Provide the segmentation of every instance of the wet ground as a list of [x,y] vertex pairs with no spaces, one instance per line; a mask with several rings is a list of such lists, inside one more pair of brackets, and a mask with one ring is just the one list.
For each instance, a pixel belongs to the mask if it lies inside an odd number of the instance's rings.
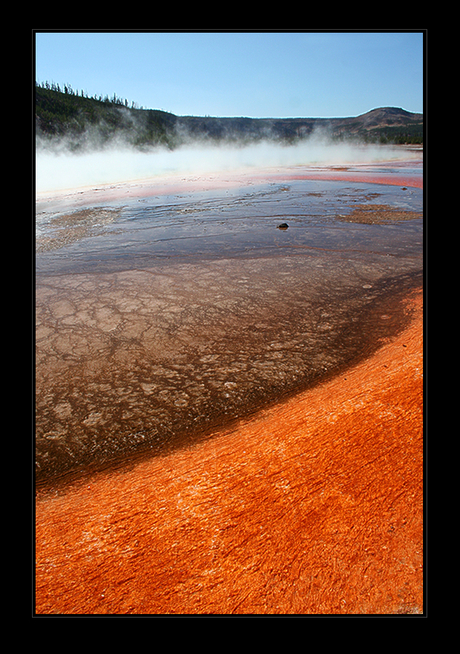
[[81,195],[77,204],[37,202],[36,311],[36,481],[47,483],[86,467],[103,467],[141,452],[162,452],[203,436],[210,429],[249,414],[283,396],[311,386],[369,354],[408,323],[402,300],[410,289],[421,286],[423,265],[423,193],[421,188],[344,180],[294,179],[248,180],[236,187],[219,188],[187,187],[165,194],[108,195],[87,205]]
[[38,614],[375,614],[421,614],[426,609],[423,582],[423,340],[422,293],[415,292],[406,298],[413,317],[408,328],[363,361],[328,380],[216,433],[206,441],[159,457],[150,457],[131,465],[118,466],[37,494],[35,607]]

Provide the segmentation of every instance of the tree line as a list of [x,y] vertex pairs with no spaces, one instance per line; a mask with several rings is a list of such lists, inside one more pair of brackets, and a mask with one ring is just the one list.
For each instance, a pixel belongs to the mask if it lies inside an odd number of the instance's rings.
[[162,145],[169,147],[175,147],[174,129],[176,117],[172,114],[158,110],[145,110],[115,94],[111,97],[98,95],[89,96],[84,90],[74,90],[68,83],[62,86],[53,82],[44,82],[35,84],[35,108],[36,134],[43,144],[57,138],[66,137],[68,147],[75,150],[91,146],[100,147],[107,143],[114,137],[121,137],[127,143],[136,147],[144,147]]
[[307,138],[316,125],[327,127],[329,136],[334,141],[358,141],[366,143],[423,143],[423,122],[410,120],[404,124],[367,128],[364,124],[356,126],[356,119],[318,119],[307,118],[261,119],[238,117],[231,118],[183,116],[179,117],[164,111],[144,108],[116,95],[89,95],[84,89],[76,90],[69,84],[60,85],[54,82],[45,81],[40,83],[36,81],[35,96],[36,134],[47,139],[55,137],[70,136],[75,147],[82,147],[86,144],[81,138],[88,130],[97,128],[99,141],[105,143],[116,134],[137,147],[155,146],[160,144],[173,148],[187,142],[196,140],[217,143],[227,142],[244,144],[266,140],[293,145]]
[[134,109],[144,109],[144,107],[138,105],[135,101],[127,102],[129,100],[118,97],[115,92],[112,97],[93,94],[95,95],[89,96],[85,90],[74,90],[70,84],[66,83],[61,87],[58,83],[46,81],[42,82],[35,81],[36,88],[40,88],[70,95],[94,100],[108,104]]

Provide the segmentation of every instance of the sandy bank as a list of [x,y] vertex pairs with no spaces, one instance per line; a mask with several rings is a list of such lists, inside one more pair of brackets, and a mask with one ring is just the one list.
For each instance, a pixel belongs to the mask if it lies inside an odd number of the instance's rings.
[[236,428],[187,449],[75,483],[63,494],[38,496],[36,506],[36,613],[119,614],[266,613],[321,614],[356,613],[420,613],[423,609],[422,529],[423,513],[423,458],[422,297],[420,292],[409,299],[414,315],[409,327],[365,361],[313,389],[261,412]]

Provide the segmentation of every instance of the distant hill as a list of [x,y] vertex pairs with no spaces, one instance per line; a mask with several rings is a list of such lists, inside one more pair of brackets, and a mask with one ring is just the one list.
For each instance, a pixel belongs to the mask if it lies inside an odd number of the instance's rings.
[[355,134],[369,140],[398,143],[423,143],[423,114],[409,112],[401,108],[391,107],[384,107],[372,110],[357,117],[332,119],[334,132],[338,134]]
[[423,114],[411,113],[400,108],[390,107],[378,108],[356,117],[338,118],[276,118],[214,117],[177,116],[166,111],[138,108],[135,104],[116,97],[88,97],[66,85],[62,91],[57,85],[45,83],[35,87],[35,118],[37,142],[50,144],[63,141],[72,150],[103,147],[115,140],[143,149],[161,145],[173,149],[187,143],[194,142],[247,144],[265,140],[287,144],[294,144],[308,137],[314,132],[326,133],[332,140],[351,140],[363,142],[392,143],[423,143]]

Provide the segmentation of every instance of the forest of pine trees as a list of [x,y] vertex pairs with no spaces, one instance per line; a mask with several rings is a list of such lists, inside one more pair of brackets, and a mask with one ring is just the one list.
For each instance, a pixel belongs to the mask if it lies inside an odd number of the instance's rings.
[[51,140],[66,136],[68,148],[78,149],[89,145],[87,140],[91,135],[91,145],[97,147],[102,146],[116,136],[121,136],[128,144],[138,147],[157,145],[174,146],[174,128],[176,117],[172,114],[157,110],[145,110],[134,102],[129,103],[127,99],[119,98],[115,93],[112,97],[90,96],[82,90],[74,90],[68,83],[62,87],[58,84],[47,82],[35,85],[35,106],[36,134],[39,139]]
[[[241,144],[252,143],[265,139],[284,144],[294,144],[309,136],[316,124],[327,123],[330,139],[335,140],[352,140],[371,143],[423,144],[423,117],[396,109],[390,111],[404,117],[400,120],[405,124],[388,124],[368,129],[358,119],[315,119],[307,118],[261,119],[238,117],[232,118],[179,116],[160,110],[146,109],[115,94],[111,97],[99,95],[90,96],[83,90],[74,90],[70,84],[61,85],[46,81],[35,85],[35,114],[36,136],[40,142],[50,142],[65,137],[67,145],[72,151],[87,147],[102,147],[115,137],[134,147],[143,148],[162,145],[172,149],[186,142],[196,140],[218,143],[224,142]],[[352,122],[354,126],[350,132]]]
[[113,97],[97,95],[89,96],[83,89],[79,91],[78,90],[74,90],[70,84],[64,84],[62,90],[58,83],[46,81],[42,83],[36,82],[36,88],[46,89],[48,90],[55,91],[69,95],[95,100],[99,102],[103,102],[106,104],[111,104],[124,107],[129,107],[135,109],[143,109],[143,106],[139,107],[133,100],[129,106],[128,100],[119,98],[114,93]]

